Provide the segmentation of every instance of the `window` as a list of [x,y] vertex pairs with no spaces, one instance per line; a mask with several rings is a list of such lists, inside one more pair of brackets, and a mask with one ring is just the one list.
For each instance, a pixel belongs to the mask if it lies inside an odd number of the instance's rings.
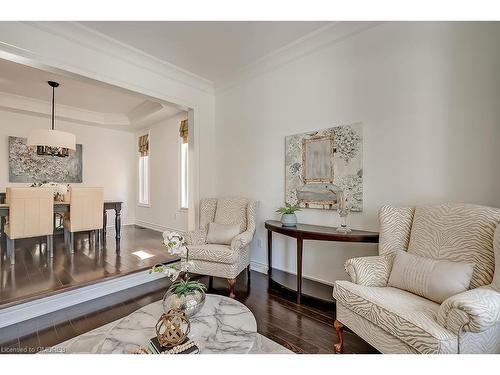
[[181,155],[180,160],[181,175],[180,188],[181,192],[180,197],[180,205],[181,209],[188,209],[188,143],[181,143],[180,151]]
[[140,205],[149,205],[150,201],[149,196],[149,146],[149,134],[139,136],[139,166],[138,170],[139,192],[138,200]]
[[139,204],[148,205],[149,203],[149,156],[141,156],[139,159]]
[[180,209],[188,209],[188,153],[189,155],[188,146],[189,137],[188,130],[188,120],[184,120],[180,122],[179,133],[181,139],[180,152]]

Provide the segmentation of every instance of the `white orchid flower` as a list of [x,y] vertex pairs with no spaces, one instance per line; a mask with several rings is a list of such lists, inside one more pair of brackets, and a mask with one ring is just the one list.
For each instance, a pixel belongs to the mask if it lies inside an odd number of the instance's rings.
[[190,261],[186,262],[182,262],[181,265],[181,271],[188,272],[189,272],[189,270],[194,268],[194,262]]
[[178,277],[180,273],[180,271],[174,268],[170,267],[165,267],[163,273],[167,275],[167,277],[169,277],[171,281],[175,281]]
[[163,232],[163,245],[170,249],[177,249],[185,246],[185,241],[184,237],[180,234],[176,232]]

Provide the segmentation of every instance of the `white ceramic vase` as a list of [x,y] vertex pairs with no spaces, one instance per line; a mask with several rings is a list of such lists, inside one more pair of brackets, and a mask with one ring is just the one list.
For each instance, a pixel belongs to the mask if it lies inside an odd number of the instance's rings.
[[283,226],[288,227],[292,227],[296,226],[297,222],[297,218],[295,214],[294,213],[292,214],[282,214],[281,221]]

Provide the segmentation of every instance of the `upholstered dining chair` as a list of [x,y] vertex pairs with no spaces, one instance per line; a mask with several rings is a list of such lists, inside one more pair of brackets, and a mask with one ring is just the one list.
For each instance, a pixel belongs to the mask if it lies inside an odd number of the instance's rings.
[[190,271],[199,274],[210,276],[210,280],[214,277],[227,278],[229,286],[229,297],[235,298],[234,290],[237,276],[246,268],[250,277],[249,269],[250,259],[250,245],[255,232],[255,220],[256,202],[246,198],[208,198],[200,200],[199,229],[187,233],[187,240],[189,252],[189,260],[192,261],[194,267]]
[[65,244],[69,246],[70,252],[74,254],[74,233],[86,231],[91,233],[94,238],[94,242],[99,247],[103,240],[103,225],[104,193],[102,187],[70,187],[69,194],[65,199],[69,199],[70,205],[69,217],[66,217],[64,221],[64,234]]
[[52,188],[18,188],[6,187],[6,202],[9,206],[9,212],[8,221],[5,227],[5,232],[7,240],[7,253],[10,258],[10,263],[15,265],[15,240],[19,239],[46,236],[49,256],[53,258],[53,237],[54,193]]
[[500,209],[468,204],[449,203],[435,206],[401,207],[383,206],[379,213],[380,229],[379,256],[355,258],[346,261],[345,268],[353,281],[336,281],[334,285],[334,296],[336,300],[336,316],[335,327],[340,338],[334,349],[339,353],[343,348],[343,325],[347,326],[355,333],[383,353],[500,353]]

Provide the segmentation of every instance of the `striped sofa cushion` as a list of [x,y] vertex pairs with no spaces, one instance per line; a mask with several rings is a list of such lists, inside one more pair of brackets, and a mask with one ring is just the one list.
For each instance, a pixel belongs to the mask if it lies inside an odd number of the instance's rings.
[[396,253],[387,286],[391,286],[411,292],[436,302],[441,303],[450,297],[468,290],[473,270],[473,264],[458,262],[453,262],[445,260],[436,260],[419,256],[402,251]]

